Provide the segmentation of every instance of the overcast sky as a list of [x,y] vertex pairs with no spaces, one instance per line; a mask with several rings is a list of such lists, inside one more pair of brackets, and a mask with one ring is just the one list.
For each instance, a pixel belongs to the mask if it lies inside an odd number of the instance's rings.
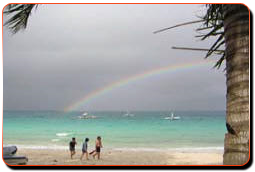
[[[41,5],[33,12],[25,31],[12,35],[4,26],[3,33],[3,110],[62,110],[78,101],[93,91],[109,84],[136,74],[161,67],[198,61],[204,61],[205,52],[197,52],[174,50],[170,46],[202,47],[209,48],[213,41],[202,41],[194,37],[199,34],[194,30],[202,24],[196,24],[182,27],[156,34],[151,33],[156,30],[184,22],[198,20],[197,16],[202,15],[205,9],[205,5],[141,5],[99,5]],[[209,67],[201,67],[188,70],[180,70],[174,73],[170,72],[140,80],[115,89],[84,104],[78,110],[201,110],[224,110],[226,90],[223,66],[220,70],[212,69],[213,65]],[[217,59],[217,55],[209,59]]]

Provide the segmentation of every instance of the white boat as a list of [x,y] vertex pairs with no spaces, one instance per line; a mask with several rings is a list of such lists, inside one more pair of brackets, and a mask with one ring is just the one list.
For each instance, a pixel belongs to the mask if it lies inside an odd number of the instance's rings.
[[134,114],[132,114],[127,111],[126,114],[122,115],[125,117],[134,117]]
[[81,115],[83,116],[88,116],[88,113],[86,112]]
[[93,119],[97,118],[97,116],[91,115],[90,115],[86,112],[84,113],[80,116],[79,115],[79,119]]
[[170,120],[180,120],[180,117],[178,116],[174,116],[174,113],[171,113],[171,116],[166,117],[163,119]]

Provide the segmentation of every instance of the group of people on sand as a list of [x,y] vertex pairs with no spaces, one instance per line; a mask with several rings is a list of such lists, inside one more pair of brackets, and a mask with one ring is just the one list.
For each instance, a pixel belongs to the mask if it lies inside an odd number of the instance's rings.
[[[85,153],[86,155],[86,159],[89,160],[88,156],[91,155],[92,155],[94,159],[97,155],[97,159],[100,159],[100,154],[102,146],[103,148],[101,138],[102,137],[98,136],[95,142],[95,150],[91,151],[92,152],[88,153],[88,146],[89,138],[85,138],[85,139],[82,145],[82,153],[80,159],[81,161]],[[69,148],[71,157],[72,160],[74,154],[76,153],[75,151],[75,147],[77,143],[75,138],[73,137],[69,144]]]

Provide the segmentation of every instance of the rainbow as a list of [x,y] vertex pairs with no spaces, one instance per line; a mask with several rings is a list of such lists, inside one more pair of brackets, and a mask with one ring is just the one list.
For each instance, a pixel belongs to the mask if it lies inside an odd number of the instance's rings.
[[171,65],[158,68],[147,71],[134,75],[128,77],[114,82],[102,87],[95,90],[89,93],[84,97],[78,101],[65,108],[64,111],[67,112],[71,111],[76,110],[83,105],[89,102],[90,101],[110,92],[115,89],[129,84],[143,79],[157,75],[163,74],[168,72],[172,72],[182,70],[189,70],[200,67],[205,66],[210,66],[214,63],[216,63],[214,61],[204,60],[203,61],[195,62],[180,64]]

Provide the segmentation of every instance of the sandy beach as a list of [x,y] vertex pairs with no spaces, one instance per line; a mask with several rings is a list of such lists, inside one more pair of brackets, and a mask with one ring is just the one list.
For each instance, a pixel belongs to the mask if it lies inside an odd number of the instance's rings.
[[73,159],[70,159],[70,155],[68,150],[57,150],[23,149],[19,149],[17,155],[23,155],[27,156],[29,160],[27,165],[221,165],[223,160],[222,153],[218,152],[172,152],[150,151],[132,151],[124,150],[126,151],[118,150],[103,150],[100,160],[95,159],[91,156],[88,157],[91,159],[87,160],[83,159],[81,162],[80,158],[81,152],[77,151]]

